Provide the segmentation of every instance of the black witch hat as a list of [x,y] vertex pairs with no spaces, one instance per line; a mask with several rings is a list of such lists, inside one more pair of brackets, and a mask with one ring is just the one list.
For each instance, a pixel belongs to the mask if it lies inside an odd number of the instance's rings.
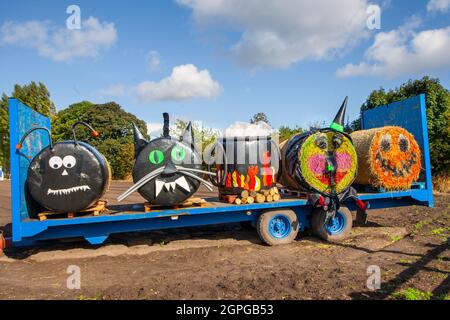
[[340,132],[344,132],[344,128],[345,114],[348,100],[348,96],[346,96],[334,119],[330,125],[330,128]]

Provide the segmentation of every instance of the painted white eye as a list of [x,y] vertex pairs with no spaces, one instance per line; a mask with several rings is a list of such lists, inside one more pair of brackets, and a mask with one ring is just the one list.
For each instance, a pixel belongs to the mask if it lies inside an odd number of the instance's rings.
[[70,156],[65,156],[63,160],[61,161],[63,161],[63,165],[67,168],[73,168],[76,164],[76,159],[72,156],[68,155]]
[[63,164],[63,160],[58,156],[54,156],[50,158],[49,162],[49,166],[54,169],[58,169],[61,168],[62,164]]

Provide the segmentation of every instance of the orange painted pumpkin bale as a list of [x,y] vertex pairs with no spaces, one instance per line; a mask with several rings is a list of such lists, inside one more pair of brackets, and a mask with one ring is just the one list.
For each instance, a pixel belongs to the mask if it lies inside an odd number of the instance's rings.
[[403,128],[392,126],[377,128],[366,130],[355,131],[351,135],[358,157],[358,172],[355,181],[356,184],[367,185],[384,188],[388,190],[402,190],[409,189],[412,183],[418,180],[421,169],[421,151],[413,135]]

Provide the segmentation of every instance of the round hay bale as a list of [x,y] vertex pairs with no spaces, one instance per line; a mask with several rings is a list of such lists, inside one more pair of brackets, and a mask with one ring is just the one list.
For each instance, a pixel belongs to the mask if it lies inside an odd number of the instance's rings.
[[409,189],[412,183],[419,178],[421,167],[421,151],[413,135],[403,128],[394,126],[387,126],[380,128],[375,128],[367,130],[355,131],[351,135],[358,157],[359,163],[359,167],[355,183],[363,185],[371,185],[377,187],[382,187],[388,190],[400,190]]
[[94,204],[105,194],[109,186],[111,177],[110,167],[105,157],[96,149],[87,143],[70,141],[56,142],[52,148],[47,147],[42,150],[33,158],[28,169],[27,184],[30,193],[34,200],[44,207],[50,210],[60,212],[76,212],[85,209]]
[[314,132],[309,132],[297,135],[285,142],[281,144],[282,172],[281,179],[281,183],[287,186],[298,190],[311,191],[316,191],[328,195],[340,194],[349,188],[355,179],[357,170],[357,156],[350,137],[346,134],[330,129],[324,129]]

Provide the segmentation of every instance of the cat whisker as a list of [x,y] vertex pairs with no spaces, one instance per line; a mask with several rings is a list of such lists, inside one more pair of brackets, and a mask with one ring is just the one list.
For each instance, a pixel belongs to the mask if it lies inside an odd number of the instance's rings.
[[203,170],[193,168],[189,168],[181,166],[174,166],[180,171],[185,171],[201,173],[210,175],[215,176],[216,176],[216,173],[211,172]]
[[186,171],[182,171],[180,170],[181,173],[190,177],[196,179],[202,183],[211,191],[213,191],[213,185],[207,181],[201,178],[196,175]]
[[121,195],[116,200],[120,202],[129,196],[134,192],[136,191],[145,184],[160,174],[160,173],[165,169],[161,167],[151,172],[142,178],[127,190]]

